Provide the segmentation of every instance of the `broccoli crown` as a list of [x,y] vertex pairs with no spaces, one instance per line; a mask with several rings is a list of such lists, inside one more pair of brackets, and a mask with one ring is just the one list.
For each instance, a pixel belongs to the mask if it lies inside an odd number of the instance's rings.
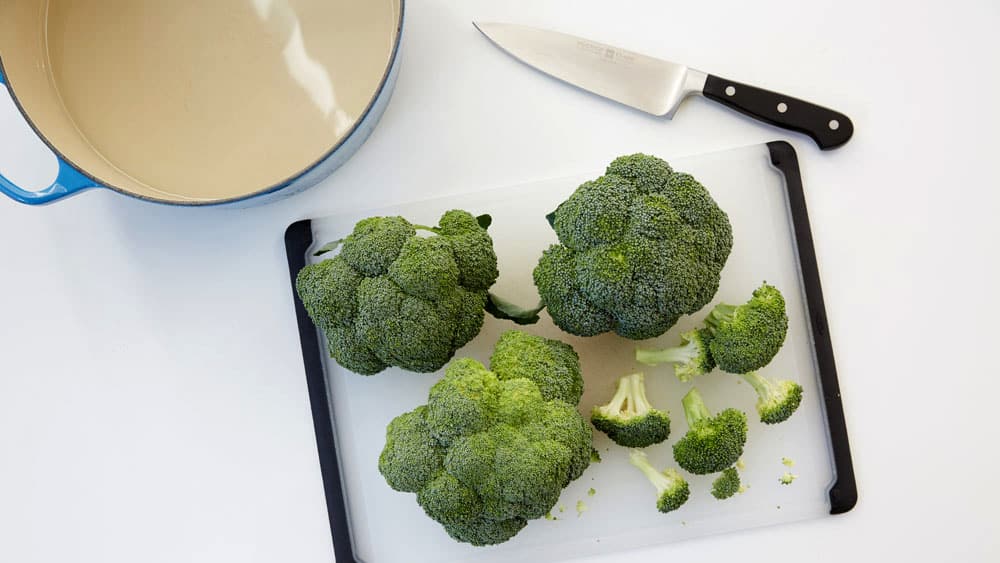
[[719,472],[736,463],[742,453],[747,437],[747,421],[745,413],[734,409],[726,409],[713,417],[707,408],[699,392],[693,388],[682,400],[689,430],[673,447],[674,458],[681,467],[690,473],[702,475]]
[[657,490],[657,510],[663,513],[667,513],[677,509],[687,501],[690,495],[689,485],[679,472],[672,468],[668,468],[661,472],[656,470],[650,463],[645,453],[636,449],[630,452],[630,463],[640,470]]
[[583,337],[611,331],[633,340],[659,336],[675,324],[681,315],[694,313],[708,303],[718,289],[720,273],[732,248],[732,231],[727,215],[719,208],[706,189],[691,176],[674,172],[666,162],[651,156],[638,154],[615,159],[601,178],[583,184],[551,215],[551,223],[561,242],[544,252],[534,272],[534,281],[553,321],[563,330]]
[[591,421],[596,428],[607,435],[615,443],[622,446],[640,448],[663,442],[670,435],[670,419],[667,413],[653,408],[646,396],[643,373],[637,373],[623,377],[618,380],[616,393],[607,404],[594,407],[591,414]]
[[[304,267],[297,276],[296,289],[310,317],[326,335],[331,356],[342,366],[356,373],[370,375],[395,365],[414,372],[431,372],[441,368],[453,356],[455,351],[477,335],[483,323],[487,292],[498,276],[497,261],[491,237],[473,215],[461,210],[450,210],[443,215],[437,228],[414,226],[401,217],[371,217],[358,222],[351,234],[344,239],[338,256]],[[417,229],[433,232],[429,237],[417,236]]]
[[730,498],[740,490],[740,478],[735,468],[731,467],[726,469],[713,481],[711,493],[715,498],[721,500]]
[[703,328],[681,333],[681,346],[657,350],[636,349],[636,360],[641,363],[652,366],[662,363],[674,363],[675,376],[682,382],[688,382],[694,377],[708,373],[715,367],[715,363],[709,351],[709,345],[711,338],[711,333]]
[[[387,426],[385,447],[379,459],[379,469],[392,489],[417,493],[417,502],[430,517],[442,524],[451,538],[475,545],[500,544],[517,534],[529,520],[545,516],[556,503],[564,486],[581,475],[591,461],[591,430],[574,405],[559,398],[546,398],[538,381],[551,385],[550,392],[563,396],[579,396],[573,388],[580,373],[565,377],[565,389],[557,389],[549,375],[529,372],[532,365],[541,372],[552,367],[538,362],[511,371],[500,365],[492,371],[473,359],[463,358],[449,363],[443,378],[431,388],[427,404],[396,418]],[[531,363],[538,353],[534,341],[507,336],[505,353],[514,354],[519,341]],[[567,351],[559,348],[560,361],[569,362]]]
[[751,299],[744,304],[736,306],[727,304],[717,305],[705,320],[706,327],[713,334],[709,345],[711,354],[720,369],[731,373],[742,374],[762,368],[770,362],[782,347],[787,333],[788,323],[784,298],[779,290],[765,283],[753,292]]
[[787,420],[797,409],[801,403],[803,390],[801,385],[796,382],[785,380],[773,380],[762,376],[755,372],[749,372],[740,376],[754,388],[758,396],[756,407],[762,423],[769,424],[776,424]]

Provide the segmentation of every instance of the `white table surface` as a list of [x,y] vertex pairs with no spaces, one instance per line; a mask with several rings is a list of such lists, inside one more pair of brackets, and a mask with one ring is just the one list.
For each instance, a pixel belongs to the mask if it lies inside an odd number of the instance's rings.
[[[393,101],[374,136],[348,164],[316,188],[275,204],[243,210],[161,208],[99,189],[41,209],[0,198],[0,559],[12,563],[329,562],[332,554],[281,236],[286,225],[301,218],[590,170],[621,153],[644,151],[668,157],[787,138],[799,152],[841,381],[860,493],[860,504],[847,515],[642,550],[630,561],[699,560],[772,561],[776,549],[788,560],[994,561],[1000,549],[995,412],[1000,385],[995,354],[998,344],[998,206],[1000,5],[994,1],[908,2],[766,0],[753,2],[410,0],[401,74]],[[574,90],[516,64],[484,40],[469,23],[472,19],[510,21],[555,28],[671,59],[837,108],[854,118],[856,137],[841,150],[821,152],[807,139],[758,124],[701,99],[689,99],[669,123]],[[0,171],[25,183],[41,187],[54,175],[54,160],[25,130],[5,94],[0,93]]]

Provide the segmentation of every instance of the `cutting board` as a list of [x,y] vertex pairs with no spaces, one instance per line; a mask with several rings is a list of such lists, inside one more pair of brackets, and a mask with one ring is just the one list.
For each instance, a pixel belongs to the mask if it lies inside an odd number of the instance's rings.
[[[783,350],[761,374],[801,382],[805,392],[800,410],[782,425],[766,426],[757,421],[754,390],[737,377],[717,371],[694,381],[713,412],[732,406],[747,412],[750,425],[741,478],[748,490],[722,502],[709,495],[713,476],[686,475],[692,491],[690,500],[676,512],[661,514],[655,510],[655,490],[628,461],[628,452],[595,430],[593,444],[603,458],[565,489],[551,519],[534,520],[510,542],[481,549],[452,541],[439,524],[425,516],[412,494],[392,491],[376,469],[386,425],[396,416],[426,402],[427,392],[441,374],[415,374],[392,368],[370,378],[352,374],[327,357],[322,339],[296,298],[295,304],[337,561],[377,563],[556,561],[677,541],[693,537],[825,516],[851,510],[857,497],[835,367],[796,154],[789,143],[775,142],[669,161],[676,170],[691,173],[706,186],[731,219],[735,240],[716,299],[699,314],[682,318],[672,330],[642,346],[673,346],[682,332],[696,326],[715,302],[742,303],[763,280],[784,291],[790,327]],[[324,243],[345,237],[359,219],[374,215],[401,215],[415,223],[434,224],[444,211],[456,208],[493,216],[491,229],[502,275],[492,290],[522,304],[538,301],[531,274],[541,252],[557,239],[544,217],[585,181],[601,175],[599,168],[579,175],[377,209],[359,210],[295,223],[285,232],[291,279],[305,264],[315,262],[312,252]],[[618,376],[644,370],[650,402],[673,415],[671,439],[646,450],[655,467],[675,466],[670,448],[687,430],[679,400],[692,385],[677,381],[670,366],[644,367],[634,361],[635,342],[610,334],[583,339],[561,332],[546,314],[527,331],[570,343],[579,352],[586,385],[579,412],[584,413],[611,398]],[[497,337],[515,325],[487,316],[481,334],[456,354],[487,362]],[[786,470],[799,476],[790,486],[778,482]],[[794,467],[783,466],[782,458],[794,460]]]

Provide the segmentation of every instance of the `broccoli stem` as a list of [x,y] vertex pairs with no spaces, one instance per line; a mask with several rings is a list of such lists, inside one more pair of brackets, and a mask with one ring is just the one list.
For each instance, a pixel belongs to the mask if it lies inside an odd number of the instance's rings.
[[662,493],[672,484],[670,479],[651,465],[646,454],[642,451],[637,449],[632,449],[630,455],[630,463],[641,471],[658,491],[658,493]]
[[622,377],[618,381],[616,392],[608,404],[600,408],[608,413],[618,413],[628,416],[642,415],[653,408],[645,393],[644,376],[641,372]]
[[320,256],[326,254],[335,250],[343,243],[344,239],[339,239],[326,244],[323,246],[314,253],[313,256]]
[[644,375],[641,373],[636,373],[628,376],[630,391],[628,409],[637,415],[641,415],[651,410],[652,406],[646,395],[644,380]]
[[519,325],[524,325],[533,324],[539,321],[539,313],[545,306],[543,302],[539,302],[537,306],[530,308],[525,308],[515,304],[489,291],[487,302],[484,310],[497,319],[505,320],[509,320]]
[[635,357],[636,361],[646,365],[653,366],[664,363],[686,363],[696,358],[700,352],[697,342],[693,340],[682,346],[674,347],[656,350],[644,349],[637,349]]
[[688,423],[689,427],[693,427],[698,422],[705,419],[711,418],[711,414],[704,402],[697,388],[693,388],[682,398],[682,403],[686,419]]
[[722,323],[731,321],[738,306],[722,303],[720,303],[709,313],[704,322],[709,329],[716,329]]
[[772,382],[768,379],[759,375],[757,372],[750,372],[743,374],[738,375],[753,387],[760,398],[765,400],[771,395],[772,387]]

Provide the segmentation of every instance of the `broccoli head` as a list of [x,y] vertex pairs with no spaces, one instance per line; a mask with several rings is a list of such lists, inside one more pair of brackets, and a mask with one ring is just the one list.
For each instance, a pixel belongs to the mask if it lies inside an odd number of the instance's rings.
[[657,509],[664,514],[677,509],[687,501],[690,495],[689,485],[680,474],[674,468],[668,468],[661,472],[656,470],[650,463],[645,453],[635,448],[630,454],[630,463],[641,471],[657,490]]
[[705,319],[706,328],[713,334],[709,346],[712,357],[719,368],[730,373],[742,374],[762,368],[770,362],[782,347],[787,333],[788,325],[784,298],[778,289],[765,283],[753,292],[752,299],[741,305],[718,304]]
[[618,380],[617,391],[608,404],[594,407],[591,414],[591,421],[596,428],[607,435],[616,444],[627,447],[641,448],[662,442],[667,439],[670,433],[670,419],[667,413],[653,408],[646,396],[643,373],[638,373],[622,377]]
[[534,281],[553,321],[563,330],[584,337],[610,331],[631,339],[644,339],[659,336],[675,324],[681,315],[694,313],[707,304],[718,289],[720,273],[732,248],[732,231],[727,215],[719,208],[706,189],[691,176],[674,172],[666,162],[651,156],[639,154],[617,158],[598,179],[583,184],[549,216],[560,242],[544,252],[534,272]]
[[637,349],[635,357],[637,361],[646,365],[654,366],[663,363],[674,363],[674,371],[677,378],[683,382],[688,382],[694,377],[708,373],[715,367],[715,363],[709,351],[709,345],[711,338],[710,332],[705,329],[697,329],[681,334],[682,344],[676,347],[656,350]]
[[681,467],[691,473],[701,475],[719,472],[736,463],[742,453],[747,437],[747,421],[745,413],[734,409],[726,409],[714,416],[710,413],[697,389],[693,388],[683,397],[682,402],[689,428],[687,432],[673,447],[674,458]]
[[[328,246],[341,249],[335,257],[303,268],[296,277],[297,292],[310,317],[326,334],[330,355],[343,367],[360,374],[372,375],[394,365],[418,373],[438,370],[453,356],[455,351],[477,335],[482,326],[488,290],[498,277],[497,262],[491,238],[478,219],[465,211],[454,210],[444,213],[437,228],[414,225],[401,217],[371,217],[358,222],[349,236]],[[432,236],[417,236],[417,230],[429,231]]]
[[739,475],[734,467],[726,469],[713,481],[711,493],[715,498],[721,500],[730,498],[740,490],[740,479]]
[[[566,402],[565,398],[580,399],[579,362],[571,348],[554,341],[505,333],[494,354],[493,372],[471,358],[456,359],[448,365],[444,377],[431,388],[427,404],[394,419],[387,428],[385,446],[379,460],[379,469],[389,486],[398,491],[417,493],[417,503],[456,540],[476,545],[500,544],[517,534],[530,520],[543,517],[555,505],[564,487],[582,474],[591,461],[591,430],[573,403]],[[520,350],[524,364],[515,362]]]
[[749,372],[740,376],[754,388],[758,396],[756,407],[762,423],[769,424],[776,424],[787,420],[797,409],[801,403],[803,389],[801,385],[796,382],[785,380],[773,380],[762,376],[755,372]]

